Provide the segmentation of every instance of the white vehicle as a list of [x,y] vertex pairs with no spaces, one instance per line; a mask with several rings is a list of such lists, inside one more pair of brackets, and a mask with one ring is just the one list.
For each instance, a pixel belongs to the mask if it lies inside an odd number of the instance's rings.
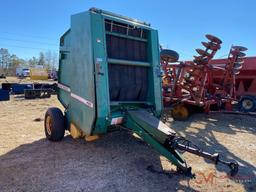
[[30,70],[27,68],[18,67],[17,69],[16,67],[16,76],[21,77],[26,77],[30,76]]

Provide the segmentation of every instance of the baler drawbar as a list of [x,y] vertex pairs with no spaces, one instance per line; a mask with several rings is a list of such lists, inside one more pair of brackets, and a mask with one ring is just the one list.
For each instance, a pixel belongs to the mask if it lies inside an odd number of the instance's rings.
[[177,150],[182,150],[202,157],[210,160],[216,164],[220,163],[226,165],[230,168],[230,175],[233,176],[238,172],[238,164],[235,162],[231,162],[225,161],[221,159],[218,153],[211,154],[202,150],[195,145],[194,145],[189,141],[184,138],[177,135],[176,132],[151,114],[145,110],[137,109],[139,110],[129,110],[125,113],[127,114],[126,121],[123,125],[131,129],[145,141],[152,146],[164,156],[168,158],[174,165],[176,165],[179,170],[183,172],[187,175],[192,175],[191,171],[191,167],[187,167],[186,161],[183,159]]

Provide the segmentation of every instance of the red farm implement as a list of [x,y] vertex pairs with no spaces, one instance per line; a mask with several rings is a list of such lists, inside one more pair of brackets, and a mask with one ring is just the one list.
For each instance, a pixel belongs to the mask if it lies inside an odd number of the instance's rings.
[[[236,95],[239,100],[239,110],[245,112],[252,112],[256,110],[256,57],[244,57],[244,62],[241,69],[240,68],[240,73],[236,75],[235,82],[235,87]],[[211,64],[218,67],[223,67],[228,63],[228,59],[217,59],[210,61],[210,65]],[[216,83],[220,83],[222,79],[223,73],[220,72],[222,71],[214,71],[213,77],[213,82]]]
[[[211,62],[216,53],[221,47],[222,41],[217,37],[210,35],[206,35],[208,42],[201,42],[205,49],[196,49],[198,56],[194,56],[194,61],[176,62],[178,59],[178,54],[173,51],[165,49],[161,51],[161,64],[164,72],[163,81],[163,89],[164,103],[165,107],[172,106],[172,115],[174,119],[181,120],[185,120],[194,109],[199,109],[208,112],[212,109],[220,109],[224,107],[227,110],[232,110],[232,106],[231,104],[236,98],[235,76],[238,75],[242,67],[244,60],[246,48],[239,46],[232,46],[230,50],[229,55],[224,65],[220,67],[221,66],[212,65]],[[214,75],[219,73],[219,80],[215,81]]]

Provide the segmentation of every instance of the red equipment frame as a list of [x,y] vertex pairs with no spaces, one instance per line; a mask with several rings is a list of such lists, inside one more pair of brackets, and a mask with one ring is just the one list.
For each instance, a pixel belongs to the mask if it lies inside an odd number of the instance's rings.
[[[187,118],[190,106],[198,106],[203,108],[205,112],[209,112],[212,105],[216,105],[219,110],[224,105],[226,110],[232,110],[232,106],[231,104],[236,98],[235,79],[235,75],[239,74],[245,54],[246,48],[239,46],[232,46],[225,64],[224,67],[219,67],[210,63],[210,62],[216,53],[221,47],[222,41],[217,37],[210,35],[205,35],[209,42],[202,42],[202,43],[206,50],[196,49],[199,56],[194,56],[194,61],[189,61],[177,63],[169,63],[172,61],[172,57],[165,54],[161,55],[161,64],[164,72],[163,81],[163,94],[165,107],[172,106],[172,114],[175,119],[183,120]],[[220,81],[216,83],[214,80],[214,76],[217,72],[219,74]]]

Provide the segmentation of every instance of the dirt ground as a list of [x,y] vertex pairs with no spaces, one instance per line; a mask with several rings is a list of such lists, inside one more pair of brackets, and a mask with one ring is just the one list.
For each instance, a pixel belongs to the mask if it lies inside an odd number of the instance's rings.
[[67,133],[63,141],[54,143],[45,139],[43,122],[44,114],[48,107],[53,106],[61,107],[55,95],[49,99],[25,100],[19,96],[12,96],[10,101],[0,102],[0,191],[101,191],[136,191],[140,192],[157,191],[256,191],[256,118],[250,116],[219,114],[208,115],[204,114],[194,114],[187,122],[177,122],[169,119],[168,124],[181,135],[185,137],[209,152],[219,152],[223,158],[236,160],[241,167],[236,177],[232,178],[227,174],[228,170],[225,166],[219,165],[215,166],[202,158],[186,153],[182,154],[196,175],[195,180],[175,172],[174,166],[151,147],[134,136],[130,132],[124,131],[113,132],[103,136],[98,141],[90,142],[81,139],[75,140]]

